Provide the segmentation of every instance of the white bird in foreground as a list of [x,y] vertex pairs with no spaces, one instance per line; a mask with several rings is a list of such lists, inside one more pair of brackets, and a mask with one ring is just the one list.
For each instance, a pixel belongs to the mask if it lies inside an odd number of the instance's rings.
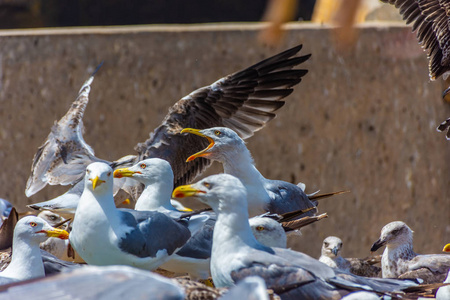
[[111,265],[118,264],[129,265],[144,269],[151,270],[155,269],[165,262],[185,244],[191,236],[190,229],[194,232],[200,228],[203,223],[203,218],[197,218],[198,222],[189,221],[189,226],[185,220],[175,220],[162,213],[149,211],[139,211],[123,209],[117,209],[114,203],[113,192],[113,169],[107,164],[98,162],[90,164],[86,169],[85,187],[76,211],[70,236],[71,245],[88,264],[99,265]]
[[386,246],[382,256],[381,264],[382,266],[382,278],[420,278],[426,283],[434,283],[443,281],[450,267],[450,255],[442,254],[437,254],[419,255],[413,251],[413,232],[404,222],[398,221],[387,224],[382,228],[380,238],[372,245],[371,252],[375,251],[381,247]]
[[[223,163],[224,173],[232,175],[240,179],[247,189],[247,199],[249,216],[252,217],[268,212],[277,214],[281,214],[297,210],[315,207],[315,203],[310,200],[301,187],[284,181],[266,179],[256,168],[252,157],[244,142],[237,133],[228,128],[221,127],[212,128],[201,130],[190,128],[183,129],[180,133],[191,133],[206,138],[210,143],[207,148],[190,156],[186,161],[191,161],[199,157],[203,157]],[[304,215],[314,215],[315,211],[313,210]]]
[[299,299],[334,299],[347,294],[352,290],[373,290],[382,292],[402,289],[415,284],[409,282],[387,279],[365,278],[347,274],[331,268],[305,254],[287,249],[266,247],[258,242],[253,235],[248,222],[248,213],[246,205],[246,190],[240,180],[228,174],[220,174],[208,177],[194,184],[177,187],[173,193],[173,198],[195,197],[202,202],[212,207],[218,216],[213,235],[213,243],[211,261],[211,271],[213,280],[216,287],[228,287],[249,276],[259,276],[263,278],[268,288],[284,298]]
[[56,237],[62,239],[67,239],[69,235],[66,231],[52,227],[43,219],[33,216],[26,216],[18,221],[14,230],[11,264],[2,272],[0,274],[0,284],[5,284],[14,281],[28,280],[29,279],[45,276],[44,267],[39,244],[43,242],[50,237]]

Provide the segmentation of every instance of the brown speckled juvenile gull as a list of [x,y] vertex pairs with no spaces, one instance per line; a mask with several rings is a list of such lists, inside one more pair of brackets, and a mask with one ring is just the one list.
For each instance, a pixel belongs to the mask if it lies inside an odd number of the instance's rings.
[[[187,127],[206,128],[217,126],[225,126],[233,129],[244,139],[250,137],[276,116],[276,111],[284,105],[283,99],[293,92],[293,87],[298,84],[307,73],[306,69],[295,68],[309,59],[310,55],[298,56],[303,45],[299,45],[260,62],[241,71],[226,76],[207,86],[197,89],[174,104],[160,125],[150,134],[150,138],[136,146],[137,155],[130,156],[128,162],[124,161],[119,164],[129,166],[141,160],[151,157],[166,159],[172,165],[175,186],[189,182],[211,164],[210,160],[200,159],[189,163],[185,162],[188,155],[185,150],[199,151],[208,145],[205,141],[200,141],[192,136],[185,137],[179,134],[182,129]],[[26,186],[26,195],[31,196],[47,185],[62,185],[75,184],[83,178],[85,168],[90,163],[103,160],[96,157],[91,147],[85,143],[82,136],[83,128],[82,118],[89,99],[90,86],[93,80],[93,74],[82,87],[77,98],[65,116],[54,125],[47,139],[34,156],[31,173]],[[111,163],[112,167],[117,167],[119,163]]]
[[381,260],[382,268],[382,278],[420,278],[426,283],[435,283],[443,281],[450,267],[450,255],[440,254],[419,255],[413,251],[413,232],[404,222],[396,221],[388,224],[383,227],[380,237],[372,246],[371,251],[375,251],[381,247],[386,246]]

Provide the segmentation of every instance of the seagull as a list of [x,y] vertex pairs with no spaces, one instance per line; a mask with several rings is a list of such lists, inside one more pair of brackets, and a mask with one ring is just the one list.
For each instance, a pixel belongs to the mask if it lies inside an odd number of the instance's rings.
[[350,271],[350,263],[339,254],[343,244],[341,239],[334,236],[330,236],[324,239],[321,251],[321,255],[319,261],[333,268],[336,268],[343,271]]
[[320,261],[333,268],[340,269],[338,270],[349,272],[356,275],[368,277],[378,277],[378,275],[381,271],[380,267],[375,266],[368,261],[368,259],[350,258],[344,258],[338,253],[341,251],[343,244],[342,240],[339,238],[334,236],[330,236],[324,239],[319,260]]
[[[174,172],[174,187],[189,182],[208,167],[212,162],[203,158],[187,164],[185,149],[199,151],[206,146],[206,142],[180,135],[180,131],[186,127],[207,128],[217,126],[226,126],[238,132],[244,140],[248,138],[276,116],[275,112],[285,104],[284,98],[293,93],[293,87],[299,83],[308,71],[296,67],[309,59],[310,54],[299,56],[302,45],[298,45],[238,72],[226,76],[207,86],[197,89],[174,104],[169,110],[161,125],[154,130],[146,141],[135,146],[137,154],[128,156],[109,164],[114,168],[122,166],[130,166],[146,158],[155,157],[167,160],[171,165]],[[84,185],[82,180],[86,166],[93,162],[107,162],[95,156],[94,151],[83,139],[83,115],[89,100],[89,94],[95,73],[84,83],[76,99],[65,116],[55,123],[47,139],[39,148],[33,159],[30,175],[27,182],[25,193],[29,198],[47,185],[62,185],[75,184],[74,190],[80,192]],[[117,182],[117,188],[123,188],[133,196],[139,193],[139,187],[129,185],[123,182]],[[65,203],[55,203],[55,199],[50,205],[61,209]],[[76,192],[66,196],[76,196]],[[71,205],[76,205],[71,197]]]
[[[301,187],[284,181],[266,179],[256,168],[250,152],[247,148],[244,141],[240,138],[238,134],[231,129],[223,127],[215,127],[201,130],[190,128],[183,129],[180,133],[191,133],[206,138],[210,144],[206,148],[190,156],[186,161],[191,161],[202,157],[217,161],[223,164],[224,173],[232,175],[240,179],[247,189],[247,199],[249,212],[249,216],[252,217],[268,212],[277,214],[281,214],[300,209],[306,209],[311,207],[315,207],[315,203],[310,200]],[[307,215],[313,215],[315,210],[311,210]]]
[[[426,0],[380,0],[383,2],[391,4],[398,8],[400,13],[407,24],[413,23],[413,29],[416,33],[419,44],[427,51],[427,56],[429,60],[429,72],[430,80],[434,81],[441,76],[447,78],[450,74],[450,28],[448,24],[448,5],[446,1]],[[450,117],[436,128],[441,132],[447,130],[446,138],[450,141]],[[444,91],[442,96],[445,100],[450,96],[450,87]]]
[[[50,237],[44,242],[40,244],[40,248],[50,253],[58,258],[62,258],[67,251],[67,248],[69,244],[67,239],[63,240],[56,237]],[[50,211],[44,210],[39,213],[38,216],[46,221],[50,226],[63,229],[67,231],[67,222],[62,225],[60,224],[67,220],[55,213]]]
[[[168,161],[158,158],[147,158],[128,168],[124,168],[116,169],[113,174],[115,178],[131,178],[143,184],[144,188],[135,205],[135,210],[140,211],[155,211],[166,214],[172,217],[179,217],[184,214],[179,211],[172,205],[171,198],[173,187],[173,171]],[[210,273],[209,268],[212,238],[212,233],[215,221],[215,214],[206,212],[202,214],[207,217],[201,229],[197,231],[181,250],[174,254],[169,261],[161,265],[161,268],[176,273],[188,273],[194,280],[210,278]]]
[[431,283],[442,282],[450,268],[450,255],[440,254],[419,255],[413,251],[413,232],[404,222],[398,221],[387,224],[382,228],[380,237],[372,246],[371,251],[374,252],[384,245],[386,247],[383,253],[381,262],[382,268],[382,278],[420,278],[426,283]]
[[210,206],[218,215],[213,235],[213,244],[211,260],[211,270],[212,278],[216,287],[230,287],[248,276],[260,276],[265,282],[267,286],[284,299],[334,299],[345,295],[354,290],[367,290],[381,292],[399,290],[415,284],[413,283],[390,279],[366,278],[340,272],[329,267],[305,254],[287,249],[267,247],[258,242],[253,235],[248,222],[248,211],[246,207],[246,200],[247,190],[238,178],[228,174],[220,174],[207,177],[194,184],[177,187],[173,192],[173,198],[193,197]]
[[96,265],[111,265],[116,264],[129,265],[148,270],[154,270],[167,260],[175,253],[184,246],[191,236],[190,230],[196,232],[202,225],[204,219],[198,218],[198,222],[189,222],[189,229],[186,220],[175,220],[162,213],[149,211],[138,211],[126,209],[118,210],[114,204],[113,191],[113,170],[108,164],[100,162],[90,164],[86,169],[85,187],[76,211],[70,235],[70,243],[86,263]]
[[[445,283],[449,284],[449,285],[439,288],[436,294],[436,300],[445,300],[450,299],[450,269],[444,282]],[[446,244],[443,249],[444,252],[450,252],[450,244]]]
[[249,219],[249,224],[251,228],[253,234],[258,241],[262,244],[268,247],[272,247],[287,248],[287,236],[282,224],[271,218],[263,217],[254,217]]
[[38,245],[50,237],[57,237],[61,239],[67,239],[69,235],[66,231],[52,227],[44,220],[38,217],[32,216],[26,216],[18,221],[14,230],[11,262],[7,268],[0,273],[0,284],[5,284],[14,281],[20,281],[45,276],[41,253]]

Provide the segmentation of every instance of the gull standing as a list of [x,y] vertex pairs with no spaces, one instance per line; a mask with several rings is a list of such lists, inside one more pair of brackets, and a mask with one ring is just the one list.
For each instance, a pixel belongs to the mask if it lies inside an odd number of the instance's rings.
[[101,265],[111,265],[118,264],[129,265],[144,269],[151,270],[155,269],[165,262],[185,244],[191,236],[190,230],[196,231],[201,225],[201,219],[198,223],[190,222],[189,229],[185,220],[177,221],[159,212],[127,210],[120,210],[115,207],[113,195],[113,170],[108,164],[97,162],[89,165],[86,169],[85,188],[78,205],[70,235],[71,245],[88,264]]

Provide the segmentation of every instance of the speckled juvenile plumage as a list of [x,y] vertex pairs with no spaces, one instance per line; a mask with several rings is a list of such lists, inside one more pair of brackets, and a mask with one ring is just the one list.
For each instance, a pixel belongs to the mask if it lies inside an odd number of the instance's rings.
[[[413,251],[413,232],[404,222],[396,221],[388,224],[383,227],[380,237],[372,246],[371,251],[375,251],[386,244],[381,261],[382,267],[382,274],[383,278],[421,278],[426,283],[430,283],[441,282],[447,273],[450,267],[450,255],[441,254],[419,255]],[[425,274],[433,274],[431,277]]]

